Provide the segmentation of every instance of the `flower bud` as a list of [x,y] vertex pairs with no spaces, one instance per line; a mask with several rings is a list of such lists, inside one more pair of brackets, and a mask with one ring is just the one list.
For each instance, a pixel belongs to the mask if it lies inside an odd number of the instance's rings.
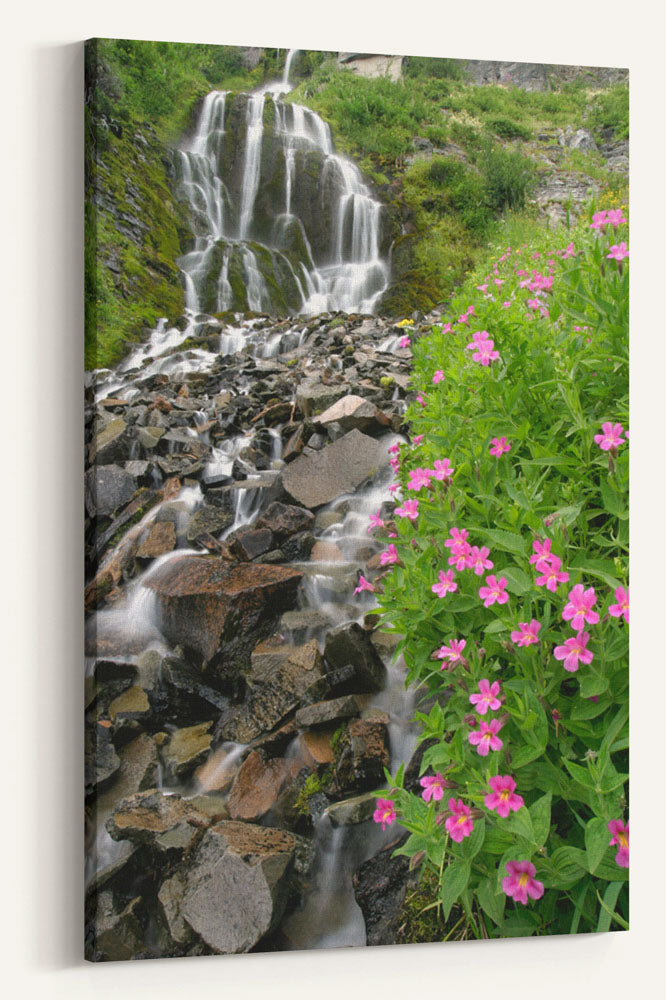
[[475,819],[481,819],[484,815],[483,811],[473,806],[470,810],[470,818]]
[[426,854],[425,850],[421,850],[414,855],[410,860],[409,865],[409,870],[413,871],[424,861]]
[[477,722],[477,717],[471,713],[463,716],[463,724],[467,725],[471,728],[476,728]]

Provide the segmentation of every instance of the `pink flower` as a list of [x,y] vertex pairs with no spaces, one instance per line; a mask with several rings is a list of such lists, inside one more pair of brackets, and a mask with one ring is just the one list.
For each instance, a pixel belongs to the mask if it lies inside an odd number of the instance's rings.
[[398,344],[399,348],[403,349],[409,347],[411,343],[410,337],[407,335],[405,335],[399,339]]
[[395,509],[395,515],[403,518],[407,518],[413,522],[418,518],[418,500],[416,499],[405,500],[402,506]]
[[537,586],[544,586],[551,592],[555,593],[559,584],[569,581],[569,573],[565,571],[560,571],[561,563],[561,559],[554,555],[550,555],[550,566],[545,569],[543,575],[537,577],[535,582]]
[[458,317],[458,322],[462,324],[466,324],[468,321],[469,317],[467,313],[464,313]]
[[400,444],[398,441],[388,448],[388,453],[393,455],[397,455],[399,453],[400,445]]
[[434,374],[432,380],[433,384],[437,384],[445,379],[444,374],[442,370],[437,370]]
[[499,604],[504,604],[508,602],[509,596],[505,589],[507,582],[507,578],[501,577],[498,582],[495,575],[489,575],[486,579],[486,586],[479,588],[479,596],[483,601],[486,608],[497,602]]
[[380,555],[380,563],[382,566],[394,564],[399,561],[397,550],[394,544],[390,544],[387,550]]
[[452,797],[448,803],[448,807],[452,815],[447,818],[445,822],[445,827],[454,842],[460,843],[463,839],[471,834],[473,829],[473,822],[470,815],[470,808],[460,799],[456,800]]
[[418,445],[424,440],[425,435],[421,434],[414,436],[414,437],[412,441],[413,445],[417,446]]
[[489,284],[485,283],[475,287],[475,288],[483,293],[487,292],[488,285]]
[[373,584],[366,580],[364,576],[360,574],[357,588],[353,591],[354,595],[366,591],[375,592],[375,588]]
[[618,849],[615,860],[618,865],[625,868],[629,868],[629,821],[626,825],[620,820],[611,820],[608,824],[608,828],[613,836],[608,846],[618,845]]
[[620,423],[615,423],[607,422],[601,425],[603,433],[594,436],[595,443],[597,443],[602,450],[607,451],[616,448],[621,444],[626,442],[622,436],[624,429]]
[[451,466],[448,458],[441,459],[443,460],[437,459],[434,463],[434,478],[439,481],[444,481],[452,478],[454,470]]
[[465,529],[460,530],[455,527],[450,530],[451,538],[447,539],[444,544],[451,549],[451,555],[448,561],[448,565],[453,565],[458,571],[465,570],[467,558],[471,549],[470,545],[467,541],[468,533]]
[[538,642],[538,635],[541,625],[537,620],[533,619],[530,623],[519,623],[519,630],[511,631],[511,640],[521,647],[530,645]]
[[594,213],[590,227],[591,228],[599,230],[599,229],[603,230],[608,221],[607,216],[608,214],[606,210]]
[[477,751],[479,755],[484,757],[488,756],[489,750],[497,751],[503,747],[503,742],[496,734],[501,730],[502,725],[498,719],[492,719],[488,725],[485,721],[481,721],[479,730],[473,730],[468,735],[468,740],[471,745],[477,747]]
[[377,801],[377,805],[373,815],[373,819],[375,823],[381,824],[382,830],[386,830],[386,826],[390,826],[396,818],[396,814],[393,800],[380,798]]
[[607,259],[614,259],[620,262],[629,256],[629,252],[625,241],[623,241],[618,245],[612,245],[610,248],[610,252],[606,255]]
[[502,302],[502,307],[506,309],[509,308],[510,308],[511,304],[512,304],[510,300],[509,300]]
[[474,332],[472,341],[466,345],[466,350],[477,350],[490,339],[488,331],[483,330],[483,331]]
[[417,393],[417,400],[419,404],[424,408],[427,404],[427,400],[421,393]]
[[609,606],[608,613],[614,617],[619,617],[623,616],[628,624],[629,622],[629,588],[618,587],[615,591],[615,598],[618,603]]
[[553,558],[557,558],[551,551],[552,540],[546,537],[543,543],[538,539],[534,539],[533,544],[534,554],[530,556],[529,561],[532,564],[536,564],[536,570],[541,573],[546,572],[550,565]]
[[499,681],[494,681],[491,685],[488,679],[482,679],[479,683],[479,693],[474,693],[469,696],[469,700],[479,715],[485,715],[489,709],[494,711],[501,707],[501,702],[498,697],[500,690],[500,685]]
[[492,793],[484,796],[484,805],[491,810],[497,810],[498,815],[503,818],[508,817],[510,810],[517,811],[524,806],[524,800],[520,795],[514,794],[516,786],[515,780],[510,776],[497,775],[489,778],[489,783]]
[[395,473],[399,472],[400,467],[400,460],[396,457],[394,457],[389,460],[389,464]]
[[590,637],[588,632],[578,631],[575,637],[567,639],[564,644],[554,648],[554,657],[558,660],[563,660],[564,669],[570,672],[576,672],[578,669],[578,661],[584,664],[588,664],[592,662],[594,655],[591,651],[586,648]]
[[[452,666],[463,659],[463,652],[466,646],[466,639],[459,640],[453,639],[448,646],[443,645],[436,654],[438,659],[449,660],[448,667]],[[447,669],[447,664],[443,664],[441,670]]]
[[499,288],[505,283],[504,279],[495,278],[494,281],[495,285]]
[[489,366],[491,361],[499,359],[500,356],[498,350],[493,350],[494,346],[494,342],[491,340],[487,340],[480,344],[476,353],[472,355],[472,360],[484,366]]
[[431,476],[435,473],[432,470],[419,467],[414,470],[410,470],[409,475],[410,478],[407,484],[407,489],[418,492],[424,487],[429,489]]
[[395,482],[390,484],[387,488],[390,493],[393,494],[396,492],[400,490],[400,484],[397,482]]
[[568,601],[562,613],[563,620],[570,621],[573,629],[577,631],[583,628],[584,623],[595,624],[599,622],[599,614],[591,610],[596,602],[595,588],[584,589],[582,584],[578,584],[569,592]]
[[420,779],[420,783],[423,789],[422,796],[426,803],[431,800],[436,801],[440,801],[443,797],[444,789],[450,787],[450,784],[439,771],[433,776],[425,776]]
[[432,592],[436,593],[438,597],[443,598],[447,592],[453,592],[457,590],[457,584],[454,580],[454,570],[448,570],[447,572],[439,571],[439,583],[433,584],[431,588]]
[[535,879],[536,870],[533,864],[527,861],[508,861],[505,867],[509,874],[502,879],[502,890],[516,901],[526,905],[528,901],[528,896],[533,899],[540,899],[544,893],[544,884]]
[[502,454],[511,450],[511,444],[507,442],[507,438],[503,436],[499,438],[495,437],[491,439],[490,454],[496,457],[500,457]]
[[607,220],[608,224],[612,224],[615,229],[619,224],[628,222],[624,216],[623,216],[621,207],[618,209],[612,209],[607,212]]
[[489,554],[489,549],[484,546],[480,548],[472,545],[466,559],[466,569],[473,569],[475,574],[479,576],[483,575],[485,569],[493,569],[494,563],[487,558]]
[[367,530],[369,534],[376,526],[381,528],[385,527],[385,522],[381,519],[380,514],[380,510],[377,510],[376,514],[371,514],[369,518],[370,524]]

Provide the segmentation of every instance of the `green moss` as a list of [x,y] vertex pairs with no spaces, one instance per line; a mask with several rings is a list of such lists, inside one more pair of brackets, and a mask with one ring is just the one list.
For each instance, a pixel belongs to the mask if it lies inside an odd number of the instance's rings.
[[330,785],[331,777],[330,769],[326,768],[321,774],[312,774],[308,776],[294,804],[295,811],[305,816],[309,816],[309,802],[312,797],[320,792],[325,792]]

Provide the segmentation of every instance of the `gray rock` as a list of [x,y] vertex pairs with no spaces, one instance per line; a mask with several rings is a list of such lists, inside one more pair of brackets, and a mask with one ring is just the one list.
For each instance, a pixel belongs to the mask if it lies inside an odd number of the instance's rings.
[[301,709],[296,713],[295,718],[297,725],[304,727],[317,726],[351,717],[358,714],[360,710],[356,699],[350,695],[331,700],[315,703]]
[[355,825],[371,819],[376,807],[377,797],[371,793],[367,793],[330,804],[325,811],[333,827]]
[[89,448],[88,456],[90,465],[96,464],[103,465],[127,458],[127,425],[123,417],[115,417],[101,430],[95,436]]
[[330,385],[324,385],[317,380],[305,379],[299,386],[296,393],[296,403],[306,418],[323,411],[349,392],[349,386],[344,384]]
[[143,929],[139,914],[141,898],[137,897],[131,900],[123,910],[115,909],[112,892],[103,892],[98,896],[94,924],[94,939],[92,959],[96,961],[120,961],[134,959],[143,949]]
[[[372,403],[358,395],[347,395],[328,408],[320,415],[316,419],[315,423],[327,428],[331,423],[337,423],[344,432],[355,429],[365,432],[376,431],[387,428],[390,420]],[[311,440],[307,444],[313,446]]]
[[214,723],[210,721],[197,725],[176,730],[162,750],[163,757],[169,773],[178,779],[183,779],[207,758],[211,746],[212,736],[211,729]]
[[86,509],[91,517],[110,514],[122,504],[129,500],[137,488],[137,482],[135,477],[125,470],[116,465],[97,465],[86,472],[85,481],[85,497]]
[[353,693],[363,693],[379,691],[383,688],[386,678],[386,669],[382,660],[372,642],[370,634],[356,623],[347,623],[330,630],[326,635],[324,656],[330,670],[338,670],[350,664],[355,668],[355,677],[348,690]]
[[387,464],[389,457],[386,446],[357,430],[352,430],[337,441],[309,456],[301,456],[287,466],[283,473],[283,486],[287,493],[297,502],[310,509],[316,508],[332,501],[344,493],[352,492]]

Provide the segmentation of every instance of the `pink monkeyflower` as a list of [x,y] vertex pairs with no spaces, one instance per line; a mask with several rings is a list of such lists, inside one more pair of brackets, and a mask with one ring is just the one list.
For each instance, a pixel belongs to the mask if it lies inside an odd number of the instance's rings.
[[498,815],[503,818],[507,818],[510,811],[517,811],[525,805],[522,796],[515,794],[516,782],[510,775],[489,777],[489,785],[493,792],[484,797],[484,805],[491,810],[497,810]]
[[407,489],[418,492],[424,487],[429,489],[431,477],[434,473],[432,470],[419,467],[414,470],[409,470],[409,476],[410,478],[407,484]]
[[452,325],[451,323],[447,323],[442,326],[441,332],[444,333],[451,333],[452,331]]
[[457,590],[457,584],[454,580],[455,575],[453,570],[449,570],[446,572],[440,570],[438,575],[439,583],[433,584],[431,588],[432,592],[437,594],[439,598],[443,598],[447,592],[453,592]]
[[614,259],[620,262],[629,256],[629,252],[625,241],[620,242],[622,243],[612,245],[609,252],[606,256],[607,259]]
[[375,823],[381,824],[382,830],[391,825],[396,818],[396,814],[393,800],[380,798],[377,801],[377,805],[373,815],[373,819]]
[[495,343],[491,340],[487,340],[478,346],[478,350],[472,356],[472,360],[486,367],[489,366],[491,361],[496,360],[500,358],[499,352],[493,349]]
[[421,393],[417,393],[417,402],[424,408],[427,404],[427,398],[425,398]]
[[622,436],[624,429],[621,424],[616,423],[607,422],[601,425],[603,433],[594,436],[594,440],[602,450],[606,451],[616,449],[621,444],[625,443],[625,439]]
[[454,842],[460,843],[463,839],[471,834],[473,829],[473,823],[470,813],[470,808],[460,799],[449,798],[448,807],[451,813],[445,822],[445,827]]
[[563,260],[576,255],[573,241],[567,247],[562,253],[562,258]]
[[495,285],[499,288],[505,283],[504,279],[495,278],[494,281]]
[[512,304],[510,300],[509,300],[502,302],[502,307],[506,309],[509,308],[510,308],[511,304]]
[[495,575],[490,575],[486,577],[486,586],[479,588],[479,596],[483,601],[486,608],[497,602],[499,604],[504,604],[508,602],[509,596],[505,588],[508,580],[502,576],[498,581]]
[[400,484],[397,482],[395,482],[390,484],[387,488],[390,493],[393,494],[400,490]]
[[527,861],[508,861],[505,866],[508,873],[502,880],[502,890],[516,901],[526,905],[528,901],[528,896],[533,899],[540,899],[544,893],[544,887],[543,883],[535,879],[536,870],[533,864]]
[[422,797],[427,804],[431,799],[434,801],[440,801],[443,797],[444,789],[451,787],[450,784],[439,771],[434,776],[426,775],[420,779],[420,783],[423,789]]
[[395,473],[399,472],[400,467],[400,460],[396,457],[394,457],[389,460],[389,464]]
[[407,335],[405,335],[399,339],[398,344],[399,348],[403,349],[409,347],[411,343],[410,337]]
[[359,576],[358,585],[353,592],[354,595],[361,593],[363,591],[375,592],[375,588],[373,584],[368,581],[361,573]]
[[390,544],[387,550],[380,555],[380,565],[382,566],[394,564],[399,562],[399,556],[396,548],[394,544]]
[[462,324],[466,324],[468,322],[469,316],[467,312],[464,313],[458,317],[458,322]]
[[511,444],[507,442],[507,438],[503,436],[499,438],[495,437],[491,439],[490,454],[496,457],[500,457],[502,454],[511,450]]
[[437,384],[445,379],[444,374],[442,370],[437,370],[434,374],[432,380],[433,384]]
[[459,640],[453,639],[448,646],[444,645],[437,651],[436,657],[443,660],[449,660],[449,664],[443,664],[441,668],[443,670],[454,665],[454,664],[463,660],[463,652],[466,646],[466,639]]
[[591,228],[599,230],[599,229],[603,230],[608,221],[607,217],[608,215],[607,211],[604,210],[599,212],[594,213],[590,227]]
[[541,304],[538,298],[528,299],[527,304],[528,308],[536,311],[540,308]]
[[489,284],[485,283],[475,287],[475,288],[485,294],[487,290]]
[[376,514],[371,514],[369,518],[370,524],[367,530],[369,534],[376,526],[381,528],[385,527],[385,522],[381,519],[380,514],[380,510],[377,510]]
[[623,616],[628,624],[629,622],[629,588],[618,587],[615,591],[615,598],[618,603],[609,606],[608,613],[613,617],[619,617]]
[[628,222],[624,216],[623,217],[622,208],[612,209],[607,211],[607,222],[615,228],[620,224]]
[[488,679],[482,679],[479,683],[479,692],[469,696],[469,700],[479,715],[485,715],[489,709],[494,711],[501,707],[501,700],[497,697],[500,691],[500,685],[499,681],[494,681],[491,685]]
[[472,341],[466,345],[466,350],[477,350],[489,340],[489,332],[484,330],[482,331],[474,332]]
[[454,470],[451,466],[448,458],[441,459],[443,460],[437,459],[434,463],[434,478],[439,481],[444,481],[452,478]]
[[467,307],[466,313],[469,317],[470,316],[475,314],[475,306],[471,305]]
[[488,559],[489,549],[483,545],[480,549],[478,546],[472,546],[466,558],[466,568],[474,570],[475,575],[481,576],[486,569],[492,569],[494,566],[493,562]]
[[536,564],[536,570],[541,573],[546,572],[550,566],[553,559],[557,558],[551,551],[552,540],[547,537],[543,543],[538,539],[534,539],[533,544],[534,554],[530,556],[529,561],[532,564]]
[[568,601],[562,613],[563,620],[570,621],[573,629],[577,631],[583,628],[584,623],[595,624],[599,622],[599,614],[595,611],[591,610],[596,602],[596,595],[593,587],[585,590],[582,584],[578,584],[569,592]]
[[541,625],[537,620],[532,619],[530,623],[519,623],[519,630],[515,630],[511,632],[511,640],[520,647],[527,646],[538,642],[538,635]]
[[465,529],[460,530],[454,526],[450,533],[451,537],[444,542],[445,546],[451,549],[451,554],[447,564],[454,566],[459,571],[464,570],[466,566],[467,557],[470,551],[471,547],[467,541],[468,533]]
[[395,509],[395,515],[403,518],[407,518],[413,522],[418,518],[418,500],[416,499],[405,500],[402,506]]
[[425,435],[421,434],[419,435],[415,435],[412,441],[413,445],[417,446],[418,445],[424,440]]
[[398,441],[388,448],[388,453],[393,455],[397,455],[399,453],[400,445],[400,444]]
[[503,741],[496,735],[502,729],[502,723],[496,719],[492,719],[488,725],[485,721],[481,721],[479,730],[472,730],[468,735],[468,741],[472,746],[476,746],[478,754],[483,757],[487,757],[490,750],[497,751],[503,748]]
[[566,583],[569,579],[569,573],[565,571],[561,571],[561,559],[554,555],[550,555],[550,565],[544,570],[543,575],[537,577],[535,582],[537,586],[544,586],[551,592],[556,592],[559,583]]
[[618,845],[618,849],[615,860],[620,867],[629,868],[629,821],[626,825],[620,820],[611,820],[608,824],[608,828],[613,836],[608,846]]
[[586,648],[590,637],[588,632],[578,631],[575,637],[567,639],[564,644],[554,648],[554,657],[558,660],[563,660],[564,669],[570,672],[576,672],[578,668],[579,659],[582,664],[588,664],[592,662],[594,654]]

